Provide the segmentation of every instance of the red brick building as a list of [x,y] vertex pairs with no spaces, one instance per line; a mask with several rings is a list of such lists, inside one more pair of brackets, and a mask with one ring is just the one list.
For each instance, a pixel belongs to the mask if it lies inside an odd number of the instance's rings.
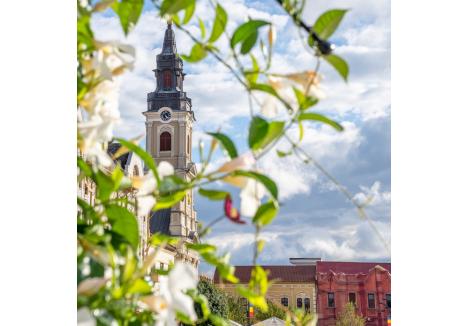
[[387,326],[387,321],[390,317],[391,295],[391,263],[340,262],[318,261],[316,267],[317,305],[317,309],[319,316],[319,321],[318,326],[330,326],[336,324],[336,319],[344,309],[345,304],[350,301],[355,303],[358,313],[362,315],[366,318],[366,326]]

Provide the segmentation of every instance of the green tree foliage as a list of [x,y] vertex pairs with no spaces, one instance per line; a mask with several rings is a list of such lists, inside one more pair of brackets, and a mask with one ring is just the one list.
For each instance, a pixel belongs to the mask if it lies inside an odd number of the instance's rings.
[[248,321],[247,314],[247,307],[246,302],[242,303],[242,298],[237,297],[227,296],[228,302],[228,319],[232,320],[243,325],[247,325]]
[[[204,277],[201,277],[198,283],[197,288],[198,292],[206,297],[208,301],[208,305],[212,313],[220,317],[227,318],[228,316],[228,300],[227,296],[223,291],[219,289],[208,279]],[[197,302],[195,305],[195,310],[200,318],[203,314],[200,306]],[[212,325],[211,321],[207,321],[200,325]]]
[[336,326],[364,326],[365,324],[365,318],[357,314],[355,305],[350,302],[346,304],[345,309],[339,316],[337,320]]
[[286,310],[269,300],[267,300],[268,310],[267,312],[257,311],[255,313],[255,322],[259,322],[268,319],[272,317],[276,317],[280,319],[285,320],[286,314]]

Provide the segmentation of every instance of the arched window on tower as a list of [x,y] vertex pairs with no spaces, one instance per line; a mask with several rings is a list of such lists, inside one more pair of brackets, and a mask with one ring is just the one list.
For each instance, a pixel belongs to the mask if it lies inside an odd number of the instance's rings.
[[160,151],[170,151],[171,149],[171,135],[168,131],[164,132],[160,135]]
[[170,89],[172,86],[172,75],[170,70],[165,70],[163,73],[163,88],[166,89]]
[[133,176],[139,176],[139,170],[137,165],[135,165],[133,169]]

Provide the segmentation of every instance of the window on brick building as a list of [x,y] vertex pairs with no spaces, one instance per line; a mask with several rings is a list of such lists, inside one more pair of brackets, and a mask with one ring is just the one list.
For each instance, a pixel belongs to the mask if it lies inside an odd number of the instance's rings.
[[283,307],[288,307],[289,304],[288,299],[287,297],[282,297],[281,300],[281,305],[285,306]]
[[334,308],[335,306],[335,297],[333,292],[329,292],[328,295],[328,307],[330,308]]
[[310,312],[310,300],[309,298],[305,298],[304,301],[304,307],[306,312]]
[[139,170],[137,165],[135,165],[133,169],[133,176],[139,176]]
[[385,298],[386,300],[386,307],[390,309],[391,307],[391,294],[386,294]]
[[160,136],[160,151],[170,151],[171,149],[171,134],[168,132],[163,132]]
[[373,309],[375,309],[375,294],[373,293],[368,293],[368,308]]
[[248,304],[248,303],[247,299],[242,297],[241,299],[240,297],[240,301],[241,305],[246,307]]
[[297,308],[302,308],[303,304],[303,302],[302,298],[297,298],[296,305]]
[[348,301],[354,304],[355,306],[356,304],[356,293],[352,292],[348,294]]

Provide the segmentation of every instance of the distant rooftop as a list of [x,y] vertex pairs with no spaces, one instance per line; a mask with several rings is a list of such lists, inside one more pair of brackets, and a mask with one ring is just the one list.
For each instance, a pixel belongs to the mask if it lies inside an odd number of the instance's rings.
[[[267,271],[269,271],[268,279],[272,280],[273,278],[279,282],[290,283],[309,283],[314,282],[315,277],[316,267],[308,265],[271,265],[269,266],[261,266]],[[250,279],[251,273],[253,266],[235,266],[235,276],[239,279],[240,283],[248,283]],[[215,270],[214,279],[214,283],[220,283],[219,275],[217,270]]]
[[385,269],[391,273],[391,263],[377,262],[349,262],[327,261],[317,261],[316,273],[326,273],[331,270],[336,273],[353,274],[368,273],[370,269],[375,268],[377,265]]

